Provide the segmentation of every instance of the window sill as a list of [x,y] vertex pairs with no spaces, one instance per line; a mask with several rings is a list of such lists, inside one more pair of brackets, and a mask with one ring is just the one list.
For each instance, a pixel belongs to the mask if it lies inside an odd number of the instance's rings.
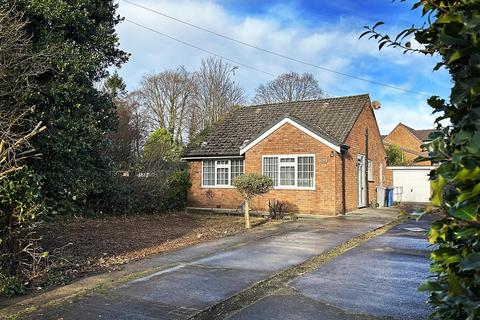
[[220,186],[201,186],[201,189],[234,189],[234,187],[232,186],[226,186],[228,185],[223,186],[219,185]]
[[301,191],[314,191],[317,189],[314,187],[280,187],[276,186],[278,187],[273,187],[274,190],[284,190]]

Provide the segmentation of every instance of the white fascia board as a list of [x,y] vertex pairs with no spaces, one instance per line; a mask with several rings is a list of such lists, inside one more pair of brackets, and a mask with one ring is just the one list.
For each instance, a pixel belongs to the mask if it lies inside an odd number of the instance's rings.
[[232,159],[243,158],[243,156],[201,156],[199,157],[194,156],[190,157],[182,157],[181,160],[195,160],[212,159]]
[[289,118],[284,118],[261,135],[244,147],[240,149],[240,154],[242,155],[267,137],[286,123],[290,124],[301,131],[322,143],[331,148],[337,152],[340,152],[340,146],[334,144],[328,141],[300,124]]
[[424,170],[429,169],[427,170],[432,170],[437,168],[437,166],[387,166],[387,169],[394,170]]

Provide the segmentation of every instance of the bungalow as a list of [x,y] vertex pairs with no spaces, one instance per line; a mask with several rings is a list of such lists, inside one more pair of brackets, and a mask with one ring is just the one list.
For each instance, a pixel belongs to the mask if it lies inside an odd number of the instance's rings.
[[192,185],[187,195],[187,207],[194,208],[237,209],[244,203],[231,184],[233,178],[244,173],[256,172],[271,177],[275,188],[265,195],[253,200],[252,209],[267,212],[269,199],[279,200],[287,204],[291,212],[326,215],[341,214],[376,203],[376,186],[384,184],[386,165],[386,155],[372,105],[368,94],[360,95],[314,100],[250,106],[238,108],[230,113],[210,136],[197,147],[186,151],[183,159],[187,161]]

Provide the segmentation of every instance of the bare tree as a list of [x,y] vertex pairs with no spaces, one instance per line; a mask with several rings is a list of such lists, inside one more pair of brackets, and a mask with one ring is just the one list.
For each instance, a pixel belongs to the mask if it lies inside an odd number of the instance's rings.
[[129,171],[141,156],[143,146],[145,142],[150,125],[145,111],[140,103],[139,92],[133,92],[128,94],[123,98],[119,98],[115,99],[117,110],[118,122],[117,129],[109,134],[109,139],[111,143],[109,154],[114,162],[118,165],[120,169]]
[[34,136],[46,128],[40,123],[30,123],[29,116],[34,108],[26,102],[34,90],[38,89],[33,78],[46,71],[47,65],[48,52],[32,53],[31,42],[25,31],[27,23],[22,16],[11,11],[0,11],[0,179],[4,179],[9,175],[22,169],[26,159],[37,155],[29,142]]
[[210,56],[209,58],[202,60],[200,70],[194,73],[194,78],[196,86],[195,105],[194,109],[190,110],[189,121],[189,127],[191,135],[195,131],[199,131],[208,126],[218,121],[221,117],[232,109],[235,105],[239,105],[245,103],[244,91],[235,82],[231,77],[237,68],[219,59]]
[[285,102],[297,101],[313,99],[318,99],[326,96],[325,92],[320,88],[318,82],[311,73],[307,73],[301,74],[294,72],[282,74],[275,79],[266,84],[262,84],[256,89],[256,93],[252,103],[261,104]]
[[154,120],[159,128],[164,128],[171,132],[176,143],[181,143],[187,114],[187,108],[192,105],[195,88],[194,83],[191,76],[182,66],[174,70],[167,70],[157,74],[144,76],[140,91],[144,104],[152,114]]

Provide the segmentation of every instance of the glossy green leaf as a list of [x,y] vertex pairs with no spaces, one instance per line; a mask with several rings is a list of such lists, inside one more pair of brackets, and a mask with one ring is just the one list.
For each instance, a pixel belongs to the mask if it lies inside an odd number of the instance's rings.
[[478,204],[474,203],[469,204],[456,209],[452,209],[450,213],[450,216],[467,221],[476,221],[477,219],[478,208]]
[[469,255],[464,259],[460,262],[459,266],[463,271],[476,270],[480,270],[480,253],[476,252]]

